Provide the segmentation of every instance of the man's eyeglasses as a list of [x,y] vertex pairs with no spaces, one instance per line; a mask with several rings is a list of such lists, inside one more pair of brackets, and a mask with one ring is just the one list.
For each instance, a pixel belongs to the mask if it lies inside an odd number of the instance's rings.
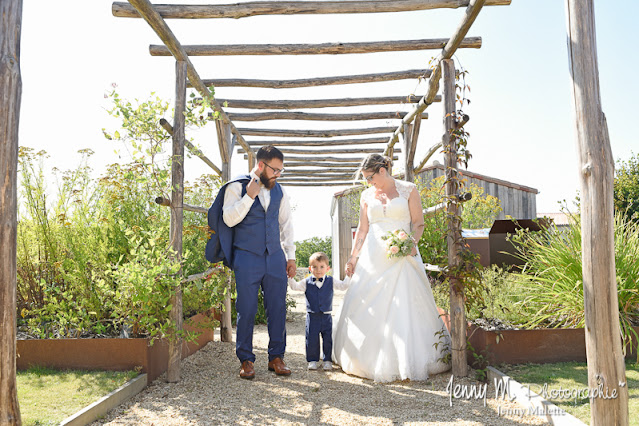
[[367,177],[365,177],[365,181],[369,183],[371,182],[374,175],[378,173],[379,172],[375,172],[373,173]]
[[264,164],[270,168],[273,172],[274,174],[279,175],[283,174],[285,170],[284,168],[280,169],[273,168],[273,167],[268,164],[264,162]]

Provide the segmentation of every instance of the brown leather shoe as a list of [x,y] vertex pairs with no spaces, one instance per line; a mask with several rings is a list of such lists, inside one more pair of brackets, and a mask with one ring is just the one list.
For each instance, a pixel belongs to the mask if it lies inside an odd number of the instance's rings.
[[287,367],[282,359],[278,357],[274,359],[268,363],[268,369],[269,371],[273,371],[278,375],[287,376],[291,374],[291,370]]
[[253,362],[248,360],[243,362],[242,363],[241,368],[239,374],[241,378],[246,379],[253,379],[255,376],[255,372],[253,364]]

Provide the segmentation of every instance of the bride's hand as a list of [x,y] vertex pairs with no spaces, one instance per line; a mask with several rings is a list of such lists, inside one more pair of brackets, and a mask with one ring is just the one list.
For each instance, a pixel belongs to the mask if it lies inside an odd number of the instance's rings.
[[351,257],[346,264],[346,272],[347,276],[351,277],[353,275],[356,263],[357,263],[357,258],[355,258]]
[[417,249],[416,246],[413,246],[411,250],[411,256],[416,256],[418,252],[417,253]]

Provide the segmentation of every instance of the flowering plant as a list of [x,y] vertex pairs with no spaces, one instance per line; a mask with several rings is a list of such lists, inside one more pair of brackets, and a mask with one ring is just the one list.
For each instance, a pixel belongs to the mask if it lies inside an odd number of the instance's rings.
[[386,241],[386,253],[389,258],[396,257],[404,257],[410,255],[413,247],[415,246],[415,242],[410,233],[406,232],[402,228],[394,231],[389,231],[382,239]]

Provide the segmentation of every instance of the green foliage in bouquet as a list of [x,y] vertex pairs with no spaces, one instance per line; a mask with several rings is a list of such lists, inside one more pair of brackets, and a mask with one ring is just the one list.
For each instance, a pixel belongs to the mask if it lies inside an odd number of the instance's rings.
[[385,242],[385,249],[388,258],[399,257],[405,257],[410,255],[413,248],[415,246],[415,242],[410,233],[402,229],[399,229],[394,231],[390,231],[385,235],[381,237]]

